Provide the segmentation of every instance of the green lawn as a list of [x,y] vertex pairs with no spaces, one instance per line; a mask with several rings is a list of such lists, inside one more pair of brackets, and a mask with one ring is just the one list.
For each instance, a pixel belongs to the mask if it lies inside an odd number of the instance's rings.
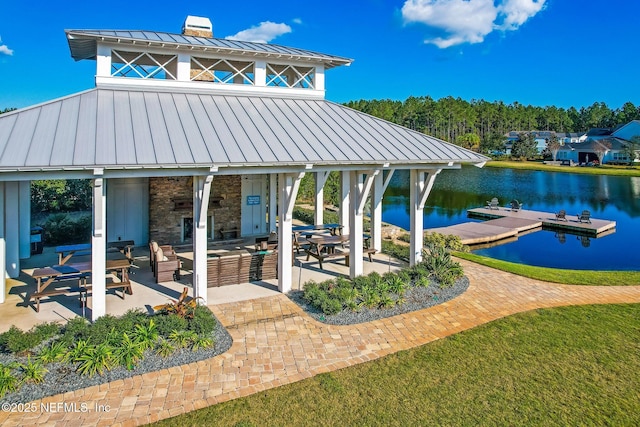
[[493,167],[517,169],[535,170],[557,172],[576,173],[598,175],[633,176],[640,176],[640,167],[636,166],[632,167],[624,166],[613,166],[605,165],[598,167],[582,167],[556,166],[546,165],[540,162],[522,161],[491,161],[486,164],[487,167]]
[[401,352],[370,362],[220,404],[158,423],[164,426],[330,426],[517,425],[601,425],[640,426],[640,318],[638,305],[599,305],[537,310],[508,317],[408,351]]
[[455,256],[500,270],[510,272],[522,276],[545,281],[559,283],[577,285],[601,285],[605,286],[618,285],[640,285],[640,272],[636,271],[603,271],[581,270],[569,270],[539,267],[532,266],[504,261],[469,253],[464,253],[456,252]]

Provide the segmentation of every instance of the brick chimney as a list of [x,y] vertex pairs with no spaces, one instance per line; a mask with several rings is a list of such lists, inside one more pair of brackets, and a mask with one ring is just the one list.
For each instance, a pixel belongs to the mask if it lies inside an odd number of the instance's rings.
[[211,21],[205,17],[191,16],[187,16],[187,17],[183,25],[182,32],[183,35],[202,37],[213,38],[213,29]]

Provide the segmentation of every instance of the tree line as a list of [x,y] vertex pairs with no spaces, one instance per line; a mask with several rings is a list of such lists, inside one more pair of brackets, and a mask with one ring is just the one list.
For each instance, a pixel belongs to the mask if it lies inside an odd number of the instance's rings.
[[618,109],[612,109],[603,102],[596,102],[590,106],[577,109],[573,107],[566,109],[553,106],[541,107],[521,104],[517,102],[506,104],[502,101],[489,102],[484,100],[475,100],[467,101],[460,98],[447,97],[436,100],[428,96],[412,97],[404,101],[384,100],[363,100],[346,102],[345,106],[401,125],[464,147],[484,152],[488,152],[502,145],[504,141],[504,135],[510,131],[527,131],[584,132],[592,128],[612,128],[636,119],[640,119],[640,105],[636,106],[631,102],[627,102]]

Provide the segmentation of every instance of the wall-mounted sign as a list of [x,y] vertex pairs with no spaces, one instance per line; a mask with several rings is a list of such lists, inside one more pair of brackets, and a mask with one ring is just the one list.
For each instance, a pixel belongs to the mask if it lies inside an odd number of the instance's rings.
[[250,195],[248,196],[247,197],[247,205],[260,205],[261,203],[261,196],[259,195]]

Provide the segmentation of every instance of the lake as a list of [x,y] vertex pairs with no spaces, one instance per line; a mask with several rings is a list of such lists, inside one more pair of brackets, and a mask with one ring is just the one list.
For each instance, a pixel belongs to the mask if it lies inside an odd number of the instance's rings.
[[[466,166],[459,170],[443,170],[438,176],[425,206],[424,217],[424,229],[478,221],[467,217],[467,209],[484,206],[492,197],[497,197],[503,207],[515,198],[524,204],[524,209],[552,212],[565,209],[569,218],[587,208],[595,218],[617,221],[616,233],[599,238],[589,238],[546,230],[538,231],[519,237],[516,241],[485,249],[473,250],[477,254],[499,259],[531,265],[568,269],[611,270],[640,270],[640,251],[636,243],[640,234],[640,177],[621,177],[518,170],[486,167],[481,169],[471,166]],[[382,221],[409,229],[409,171],[397,171],[384,195]]]

